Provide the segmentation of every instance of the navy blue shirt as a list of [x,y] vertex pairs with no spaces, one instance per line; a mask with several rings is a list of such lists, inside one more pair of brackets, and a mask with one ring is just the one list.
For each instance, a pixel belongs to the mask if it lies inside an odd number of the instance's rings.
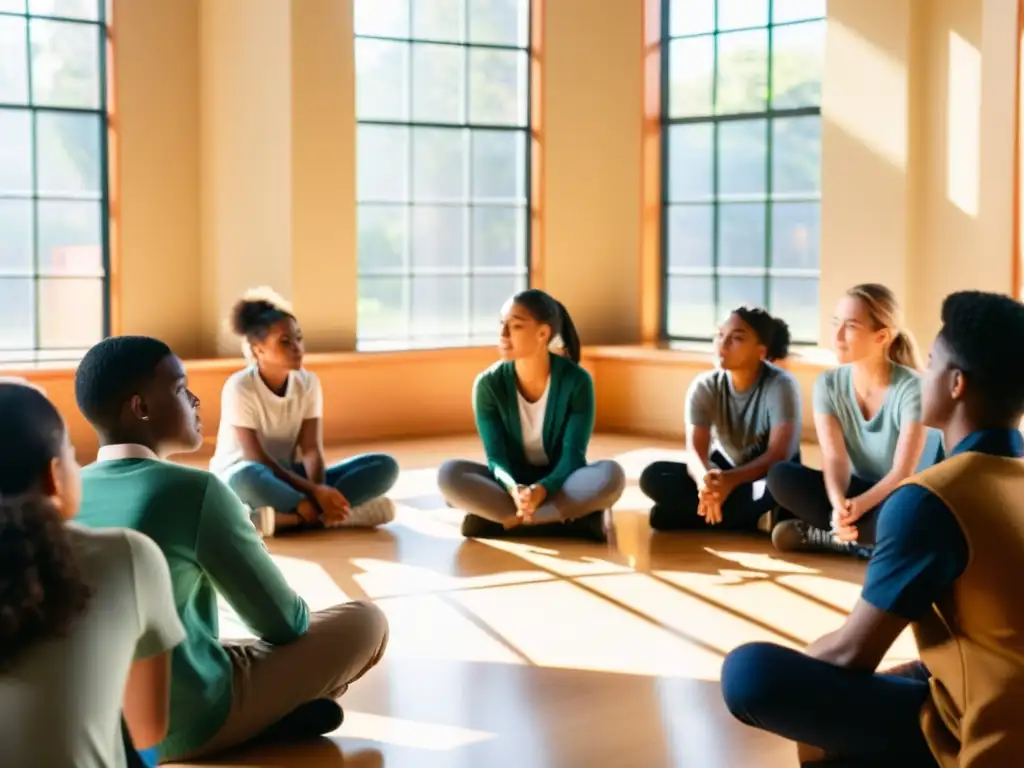
[[[900,488],[887,499],[878,514],[875,550],[868,566],[861,598],[877,608],[913,621],[920,619],[947,592],[966,569],[968,558],[967,541],[954,514],[935,494],[919,485],[908,485]],[[966,452],[978,452],[999,456],[1024,457],[1024,439],[1018,430],[994,429],[971,433],[951,451],[950,456]]]

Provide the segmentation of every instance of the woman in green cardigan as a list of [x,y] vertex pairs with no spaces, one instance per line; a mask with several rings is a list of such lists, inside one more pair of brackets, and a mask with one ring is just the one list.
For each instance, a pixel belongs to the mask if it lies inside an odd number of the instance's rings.
[[448,461],[439,470],[439,487],[449,505],[467,511],[461,530],[466,537],[495,537],[523,527],[536,534],[572,535],[604,542],[607,538],[605,513],[620,497],[626,484],[623,468],[611,460],[587,464],[586,453],[596,419],[592,377],[579,365],[581,348],[577,332],[564,306],[543,291],[529,288],[510,299],[502,310],[499,348],[502,360],[477,376],[473,393],[475,419],[487,459],[487,465],[461,460]]

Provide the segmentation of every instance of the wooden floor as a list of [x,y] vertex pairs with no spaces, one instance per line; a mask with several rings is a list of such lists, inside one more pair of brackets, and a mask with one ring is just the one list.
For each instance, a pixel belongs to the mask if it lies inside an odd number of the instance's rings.
[[[459,534],[460,514],[445,507],[435,488],[436,468],[447,456],[478,457],[479,447],[473,438],[386,445],[405,469],[393,496],[400,508],[395,522],[381,530],[320,533],[270,541],[270,547],[286,576],[314,609],[350,598],[375,599],[391,620],[391,643],[383,663],[353,686],[343,700],[346,722],[332,737],[301,747],[241,751],[217,765],[373,768],[778,768],[797,764],[792,746],[732,722],[721,701],[717,682],[723,655],[741,642],[764,640],[799,646],[838,626],[857,597],[864,572],[862,563],[826,556],[780,557],[765,538],[719,534],[651,534],[635,479],[650,460],[674,456],[668,446],[634,438],[598,437],[592,447],[592,458],[617,458],[624,466],[632,484],[615,510],[616,540],[607,546],[569,542],[464,541]],[[914,643],[904,635],[888,658],[895,663],[914,656]],[[246,632],[226,608],[222,633],[233,638]]]

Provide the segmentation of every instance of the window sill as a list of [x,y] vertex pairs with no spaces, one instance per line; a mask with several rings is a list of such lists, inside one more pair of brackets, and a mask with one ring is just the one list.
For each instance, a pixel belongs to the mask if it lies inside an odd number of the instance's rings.
[[[617,360],[639,362],[661,365],[697,365],[710,367],[715,364],[714,346],[710,343],[692,342],[666,342],[652,345],[601,345],[585,347],[583,351],[584,361],[604,361]],[[821,371],[834,367],[836,363],[834,353],[830,350],[819,347],[797,347],[792,350],[789,357],[779,363],[782,367],[792,370],[802,370]]]

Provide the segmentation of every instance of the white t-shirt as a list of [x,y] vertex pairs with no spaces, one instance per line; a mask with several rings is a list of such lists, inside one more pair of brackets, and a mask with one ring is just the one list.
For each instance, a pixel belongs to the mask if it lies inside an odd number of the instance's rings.
[[221,415],[215,452],[209,468],[216,474],[221,474],[243,460],[243,453],[235,432],[236,426],[255,430],[264,449],[271,458],[285,466],[290,466],[295,462],[297,442],[304,420],[323,418],[323,396],[318,376],[304,369],[290,372],[284,396],[279,396],[269,389],[254,365],[232,375],[225,384],[222,392]]
[[121,728],[121,716],[126,682],[133,659],[143,659],[170,651],[186,637],[175,607],[167,562],[158,546],[139,532],[115,528],[92,531],[69,523],[66,530],[83,578],[95,590],[84,613],[76,619],[66,635],[36,644],[19,657],[13,668],[0,674],[0,742],[3,746],[2,764],[12,766],[73,766],[77,768],[122,768],[126,765]]
[[549,462],[543,446],[543,428],[550,387],[550,377],[542,395],[536,402],[531,403],[517,390],[518,409],[525,455],[528,463],[532,466],[547,466]]

